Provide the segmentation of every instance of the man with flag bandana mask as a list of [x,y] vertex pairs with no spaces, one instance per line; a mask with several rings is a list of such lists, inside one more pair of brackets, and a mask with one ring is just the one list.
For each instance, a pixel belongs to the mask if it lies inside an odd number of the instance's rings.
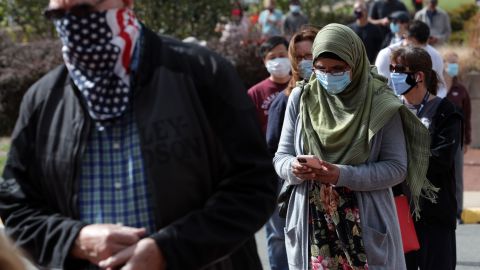
[[11,151],[0,182],[0,213],[7,234],[13,238],[42,269],[243,269],[262,269],[255,245],[254,234],[270,216],[275,205],[276,179],[264,139],[259,129],[253,105],[249,100],[238,76],[228,61],[200,47],[157,35],[141,24],[132,11],[134,0],[51,0],[43,15],[53,21],[62,42],[62,52],[65,64],[53,70],[30,88],[23,99],[18,120],[12,136]]
[[[130,97],[130,63],[134,48],[140,34],[140,25],[132,10],[123,8],[92,12],[81,17],[69,12],[60,18],[54,18],[54,22],[63,44],[62,53],[71,77],[87,102],[89,114],[93,119],[106,120],[121,116],[127,108]],[[100,4],[106,1],[96,1]],[[81,27],[83,25],[89,27]]]

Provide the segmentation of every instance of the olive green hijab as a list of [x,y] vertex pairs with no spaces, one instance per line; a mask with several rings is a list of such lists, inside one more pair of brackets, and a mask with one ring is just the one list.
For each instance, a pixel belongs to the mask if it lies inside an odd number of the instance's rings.
[[317,35],[312,46],[314,62],[323,53],[333,53],[350,65],[352,78],[351,82],[344,91],[336,95],[328,94],[313,76],[302,92],[300,104],[300,117],[303,125],[302,134],[305,153],[318,156],[330,163],[348,165],[358,165],[366,162],[369,158],[372,139],[391,119],[398,111],[401,117],[406,140],[408,160],[407,184],[410,189],[415,214],[419,217],[419,197],[423,196],[431,200],[435,200],[435,188],[426,178],[429,156],[430,136],[428,131],[415,115],[406,108],[387,86],[386,79],[380,76],[370,66],[363,43],[351,29],[343,25],[337,24],[328,24]]

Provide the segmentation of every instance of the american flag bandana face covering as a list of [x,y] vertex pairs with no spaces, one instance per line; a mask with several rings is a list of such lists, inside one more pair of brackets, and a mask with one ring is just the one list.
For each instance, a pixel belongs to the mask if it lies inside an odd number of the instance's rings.
[[130,82],[130,63],[134,48],[140,33],[140,25],[131,9],[122,8],[109,10],[101,12],[93,12],[81,18],[68,13],[64,18],[55,20],[55,25],[63,45],[62,49],[63,57],[70,75],[76,85],[86,100],[90,116],[96,120],[109,120],[122,115],[128,107],[131,95]]

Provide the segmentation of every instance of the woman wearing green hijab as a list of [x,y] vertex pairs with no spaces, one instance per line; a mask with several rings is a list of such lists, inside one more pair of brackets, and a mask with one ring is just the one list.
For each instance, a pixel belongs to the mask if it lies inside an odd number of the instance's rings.
[[[290,96],[278,149],[274,158],[275,168],[279,176],[295,187],[289,202],[285,232],[287,252],[290,269],[405,269],[405,264],[398,222],[391,187],[406,180],[410,191],[415,214],[420,215],[418,201],[421,196],[434,200],[434,188],[425,177],[428,165],[429,149],[429,132],[421,123],[399,100],[388,87],[384,78],[379,76],[370,67],[363,43],[351,29],[339,24],[329,24],[317,34],[313,46],[313,64],[315,74],[305,87],[295,89]],[[298,162],[297,155],[313,155],[318,161],[317,169]]]

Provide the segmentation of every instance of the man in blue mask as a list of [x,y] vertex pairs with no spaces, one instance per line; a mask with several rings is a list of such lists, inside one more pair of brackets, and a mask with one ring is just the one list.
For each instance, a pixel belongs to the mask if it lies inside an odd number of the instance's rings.
[[389,15],[396,11],[408,11],[403,1],[395,0],[381,0],[377,1],[373,1],[369,10],[369,21],[374,24],[382,28],[383,38],[390,31],[389,26],[390,22]]
[[289,11],[286,15],[283,22],[283,34],[289,41],[292,36],[293,34],[300,30],[302,26],[308,24],[308,17],[302,12],[301,7],[301,2],[298,0],[291,0],[290,3],[289,7]]
[[384,48],[402,41],[406,36],[408,32],[408,28],[410,19],[409,13],[405,11],[397,11],[392,13],[389,17],[390,21],[389,27],[391,32],[387,34],[382,42],[381,47]]
[[253,235],[269,218],[275,206],[276,179],[264,138],[259,130],[254,108],[247,96],[233,67],[224,59],[199,46],[188,44],[155,34],[140,22],[133,11],[133,0],[51,0],[45,16],[53,21],[63,45],[62,51],[65,64],[53,70],[31,87],[24,97],[12,139],[11,149],[0,184],[0,215],[6,231],[41,269],[199,269],[262,269]]

